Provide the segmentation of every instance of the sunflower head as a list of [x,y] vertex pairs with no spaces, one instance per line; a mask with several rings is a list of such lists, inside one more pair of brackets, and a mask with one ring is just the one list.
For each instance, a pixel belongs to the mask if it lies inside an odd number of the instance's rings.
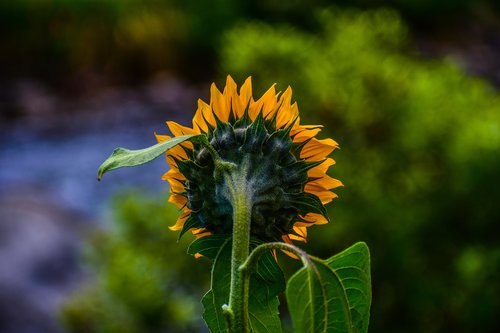
[[[331,139],[320,140],[315,137],[322,128],[318,125],[301,125],[297,105],[291,102],[292,91],[289,86],[282,94],[276,93],[273,85],[258,101],[252,97],[251,77],[246,80],[238,93],[237,86],[229,75],[222,94],[212,83],[210,105],[200,100],[190,128],[169,121],[167,125],[174,136],[190,134],[205,134],[210,144],[221,159],[242,170],[251,206],[251,235],[263,241],[277,241],[306,240],[308,225],[328,223],[324,205],[337,196],[330,190],[343,184],[339,181],[328,176],[325,171],[336,162],[327,156],[339,145]],[[223,177],[219,177],[212,153],[201,144],[186,142],[168,151],[167,161],[171,168],[163,177],[171,186],[169,200],[183,211],[172,230],[182,230],[181,235],[189,229],[198,237],[210,234],[228,234],[232,232],[232,207],[228,192],[228,185]],[[158,141],[167,140],[169,136],[157,135]]]

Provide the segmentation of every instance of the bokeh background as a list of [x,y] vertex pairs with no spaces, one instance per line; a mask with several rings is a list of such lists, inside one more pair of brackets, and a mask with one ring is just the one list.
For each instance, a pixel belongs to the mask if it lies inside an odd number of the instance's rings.
[[[189,125],[198,97],[208,100],[209,84],[214,80],[221,88],[228,73],[240,83],[251,74],[257,95],[274,82],[281,91],[291,84],[304,123],[324,124],[323,137],[334,137],[342,147],[332,155],[338,161],[330,173],[346,185],[337,191],[340,197],[328,207],[333,223],[313,229],[305,249],[325,258],[362,239],[372,250],[373,299],[370,332],[398,333],[471,332],[500,332],[500,291],[500,131],[500,9],[496,1],[452,0],[254,1],[232,0],[153,1],[127,0],[20,0],[0,2],[0,333],[62,332],[95,333],[205,332],[199,301],[208,287],[210,263],[185,255],[190,235],[177,242],[177,235],[166,228],[176,220],[179,211],[167,203],[168,185],[159,178],[168,169],[162,158],[140,168],[122,170],[108,174],[100,184],[96,180],[96,169],[115,147],[141,148],[155,143],[153,132],[166,133],[165,120],[173,120]],[[284,300],[282,311],[285,329],[291,331]],[[297,264],[283,257],[287,275]]]

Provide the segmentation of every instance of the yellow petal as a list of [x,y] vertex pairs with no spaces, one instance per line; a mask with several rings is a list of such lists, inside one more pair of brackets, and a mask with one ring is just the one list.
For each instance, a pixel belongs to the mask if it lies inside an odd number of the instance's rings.
[[188,159],[188,156],[186,152],[181,146],[182,145],[176,145],[168,150],[167,153],[168,156],[174,156],[179,159],[183,159],[182,160]]
[[192,233],[196,238],[200,238],[205,236],[212,235],[212,233],[204,228],[194,228],[190,230],[192,231]]
[[244,113],[246,107],[250,104],[252,97],[252,88],[251,77],[248,77],[243,84],[240,89],[240,102],[242,106],[241,108],[237,109],[234,110],[238,118],[242,117]]
[[[283,235],[282,238],[285,243],[292,244],[293,246],[293,243],[290,237],[290,235]],[[293,253],[285,250],[282,250],[282,252],[283,252],[290,257],[295,259],[299,259],[299,257]]]
[[188,135],[195,134],[199,134],[199,132],[194,129],[181,125],[173,121],[167,121],[167,125],[170,130],[174,136]]
[[295,121],[292,128],[292,131],[296,131],[299,129],[300,125],[300,118],[299,116],[297,103],[296,102],[290,106],[281,106],[277,116],[276,123],[277,128],[283,128],[287,126],[293,121]]
[[278,102],[277,102],[281,109],[286,112],[291,112],[291,106],[292,90],[290,86],[288,86],[284,93],[280,95]]
[[[303,226],[300,226],[294,225],[293,230],[299,235],[292,235],[298,238],[295,240],[302,240],[305,242],[307,242],[307,228]],[[293,239],[291,234],[290,236],[293,240],[294,238]]]
[[[308,129],[312,129],[319,128],[321,129],[325,126],[321,125],[300,125],[298,130]],[[292,131],[293,133],[293,130]]]
[[171,139],[171,137],[167,135],[164,135],[158,134],[155,132],[154,134],[156,138],[158,143]]
[[292,129],[290,133],[290,134],[293,138],[293,142],[302,142],[317,135],[321,130],[321,126],[305,126],[301,125],[296,129]]
[[185,188],[183,183],[177,179],[169,178],[168,181],[171,188],[171,191],[174,193],[181,193],[185,191]]
[[294,223],[294,226],[302,227],[306,227],[306,228],[311,226],[315,224],[311,223],[297,221],[297,222]]
[[207,133],[208,131],[208,127],[204,118],[204,115],[209,114],[210,114],[213,119],[213,115],[211,115],[211,111],[210,106],[200,99],[198,99],[198,108],[193,118],[193,128],[201,132]]
[[244,106],[237,92],[237,86],[235,82],[232,78],[232,77],[228,75],[226,81],[226,86],[224,89],[224,93],[223,91],[224,98],[229,108],[230,108],[228,113],[231,113],[231,108],[235,117],[236,117],[238,113],[237,110],[243,110],[246,105],[246,103]]
[[174,162],[174,164],[169,171],[165,173],[162,177],[163,180],[175,179],[176,180],[184,180],[186,179],[184,175],[178,170]]
[[[221,121],[227,122],[229,118],[229,106],[226,100],[221,92],[219,91],[214,83],[212,83],[210,91],[211,91],[211,98],[210,105],[213,111]],[[210,121],[206,113],[204,113],[207,120]],[[214,119],[214,123],[210,122],[215,126],[215,118]],[[212,114],[212,112],[209,113]]]
[[300,236],[298,236],[294,234],[289,234],[290,239],[293,241],[293,240],[298,241],[306,242],[306,239]]
[[183,208],[186,204],[187,203],[187,199],[185,196],[177,194],[171,192],[171,194],[168,200],[168,202],[169,202],[175,205],[179,208]]
[[174,226],[169,226],[169,229],[173,231],[177,231],[182,229],[184,225],[186,220],[188,219],[190,212],[184,212],[177,220]]
[[214,113],[213,115],[214,110],[212,110],[211,106],[200,100],[201,101],[202,109],[202,113],[205,120],[207,122],[213,126],[214,127],[216,126],[216,122],[215,120]]
[[288,86],[284,93],[280,96],[279,100],[279,104],[284,107],[288,109],[291,105],[292,89],[290,86]]
[[[158,143],[164,142],[165,141],[171,139],[171,137],[167,135],[164,135],[158,134],[155,132],[154,134]],[[170,163],[168,161],[168,154],[165,154],[167,162],[170,166]]]
[[320,140],[313,138],[305,145],[301,152],[300,157],[309,161],[318,161],[326,158],[332,151],[338,147],[338,143],[329,138],[327,139]]
[[259,100],[255,101],[255,103],[251,104],[249,111],[250,120],[254,120],[262,110],[264,116],[266,116],[276,109],[277,105],[277,102],[275,88],[275,84],[273,84]]
[[316,166],[311,169],[307,172],[309,178],[314,178],[323,177],[326,173],[329,167],[335,164],[335,162],[332,158],[328,158],[325,160],[320,164]]
[[328,221],[323,215],[315,213],[308,213],[304,216],[301,217],[306,221],[306,222],[318,225],[327,224],[328,222]]
[[342,182],[327,175],[322,176],[324,177],[310,181],[305,185],[316,186],[318,186],[326,190],[329,190],[338,187],[343,186]]
[[[286,126],[298,116],[298,109],[292,109],[291,101],[292,91],[289,86],[285,91],[280,97],[278,102],[279,108],[276,119],[276,128],[282,128]],[[296,125],[298,122],[296,120]]]
[[316,195],[321,201],[323,205],[324,205],[332,201],[333,199],[338,197],[336,194],[319,186],[312,184],[306,184],[303,191]]
[[[181,125],[175,122],[171,121],[167,121],[167,125],[170,130],[175,136],[188,135],[194,134],[198,134],[201,132],[194,129],[187,127]],[[193,145],[190,141],[186,141],[181,144],[182,145],[190,149],[193,149]]]

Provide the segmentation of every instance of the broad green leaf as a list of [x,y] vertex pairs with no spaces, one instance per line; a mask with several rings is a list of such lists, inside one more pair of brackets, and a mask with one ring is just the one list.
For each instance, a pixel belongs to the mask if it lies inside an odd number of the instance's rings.
[[[285,290],[285,281],[284,276],[281,270],[272,254],[268,252],[261,256],[258,262],[256,272],[251,275],[250,282],[249,315],[250,326],[253,333],[277,333],[281,332],[281,321],[279,315],[279,302],[278,295]],[[262,243],[252,239],[252,246]]]
[[[231,276],[231,238],[226,238],[220,247],[214,260],[211,277],[211,290],[203,297],[202,302],[204,307],[203,318],[212,333],[223,333],[228,332],[222,310],[222,305],[229,303],[229,296]],[[208,253],[212,254],[213,250],[209,250]],[[199,239],[201,240],[210,236]],[[204,252],[198,252],[202,254]]]
[[364,333],[368,331],[369,320],[370,316],[371,292],[370,253],[365,242],[359,242],[340,253],[326,260],[327,263],[339,277],[346,292],[348,302],[351,314],[352,322],[355,332]]
[[326,261],[311,258],[308,264],[291,277],[288,283],[286,293],[290,312],[294,328],[296,333],[322,333],[326,332],[345,333],[367,333],[371,295],[369,260],[369,253],[366,244],[358,243]]
[[224,245],[231,236],[229,235],[215,234],[217,235],[211,235],[199,238],[192,242],[188,248],[187,253],[193,255],[198,253],[210,259],[215,259],[222,245]]
[[108,159],[103,162],[99,168],[98,173],[98,181],[102,178],[103,174],[112,170],[124,167],[130,167],[140,165],[148,162],[158,157],[175,146],[187,140],[194,139],[203,135],[183,135],[159,143],[150,147],[138,150],[130,150],[122,148],[116,148]]
[[[188,250],[190,254],[199,253],[213,259],[211,290],[203,297],[202,302],[204,309],[203,317],[212,333],[218,333],[227,332],[226,324],[223,316],[222,305],[227,304],[229,300],[229,294],[231,262],[231,237],[219,235],[214,235],[201,238],[193,242]],[[257,271],[250,277],[249,314],[250,325],[252,333],[281,333],[281,324],[278,311],[279,302],[277,295],[284,290],[285,284],[283,274],[272,255],[268,253],[262,256],[257,265]]]
[[311,261],[308,265],[303,268],[293,275],[288,282],[286,290],[288,305],[295,333],[326,333],[330,332],[341,333],[354,333],[351,323],[351,318],[347,298],[339,278],[327,264],[321,261]]

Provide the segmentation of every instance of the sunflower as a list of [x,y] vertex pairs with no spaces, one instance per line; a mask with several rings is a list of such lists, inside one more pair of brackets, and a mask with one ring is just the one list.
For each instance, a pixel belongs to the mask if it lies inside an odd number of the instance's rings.
[[[246,164],[248,172],[246,178],[251,204],[251,235],[262,241],[284,241],[291,244],[292,240],[306,241],[308,226],[325,224],[329,221],[324,206],[338,196],[330,190],[343,184],[325,173],[336,162],[327,156],[339,146],[333,139],[316,139],[322,127],[318,125],[301,125],[296,101],[292,103],[292,90],[289,86],[283,93],[276,93],[274,85],[258,100],[253,100],[251,78],[247,78],[239,92],[233,79],[229,75],[222,93],[212,83],[210,105],[198,99],[198,108],[192,121],[192,129],[168,120],[167,125],[174,136],[194,134],[204,134],[222,160],[238,165]],[[183,211],[176,223],[169,228],[174,231],[181,230],[181,236],[190,229],[197,238],[212,234],[230,234],[232,230],[232,205],[225,194],[224,181],[216,176],[214,161],[206,147],[195,142],[185,142],[166,152],[170,170],[162,176],[170,185],[170,201]],[[155,134],[159,142],[170,139],[170,136]]]

